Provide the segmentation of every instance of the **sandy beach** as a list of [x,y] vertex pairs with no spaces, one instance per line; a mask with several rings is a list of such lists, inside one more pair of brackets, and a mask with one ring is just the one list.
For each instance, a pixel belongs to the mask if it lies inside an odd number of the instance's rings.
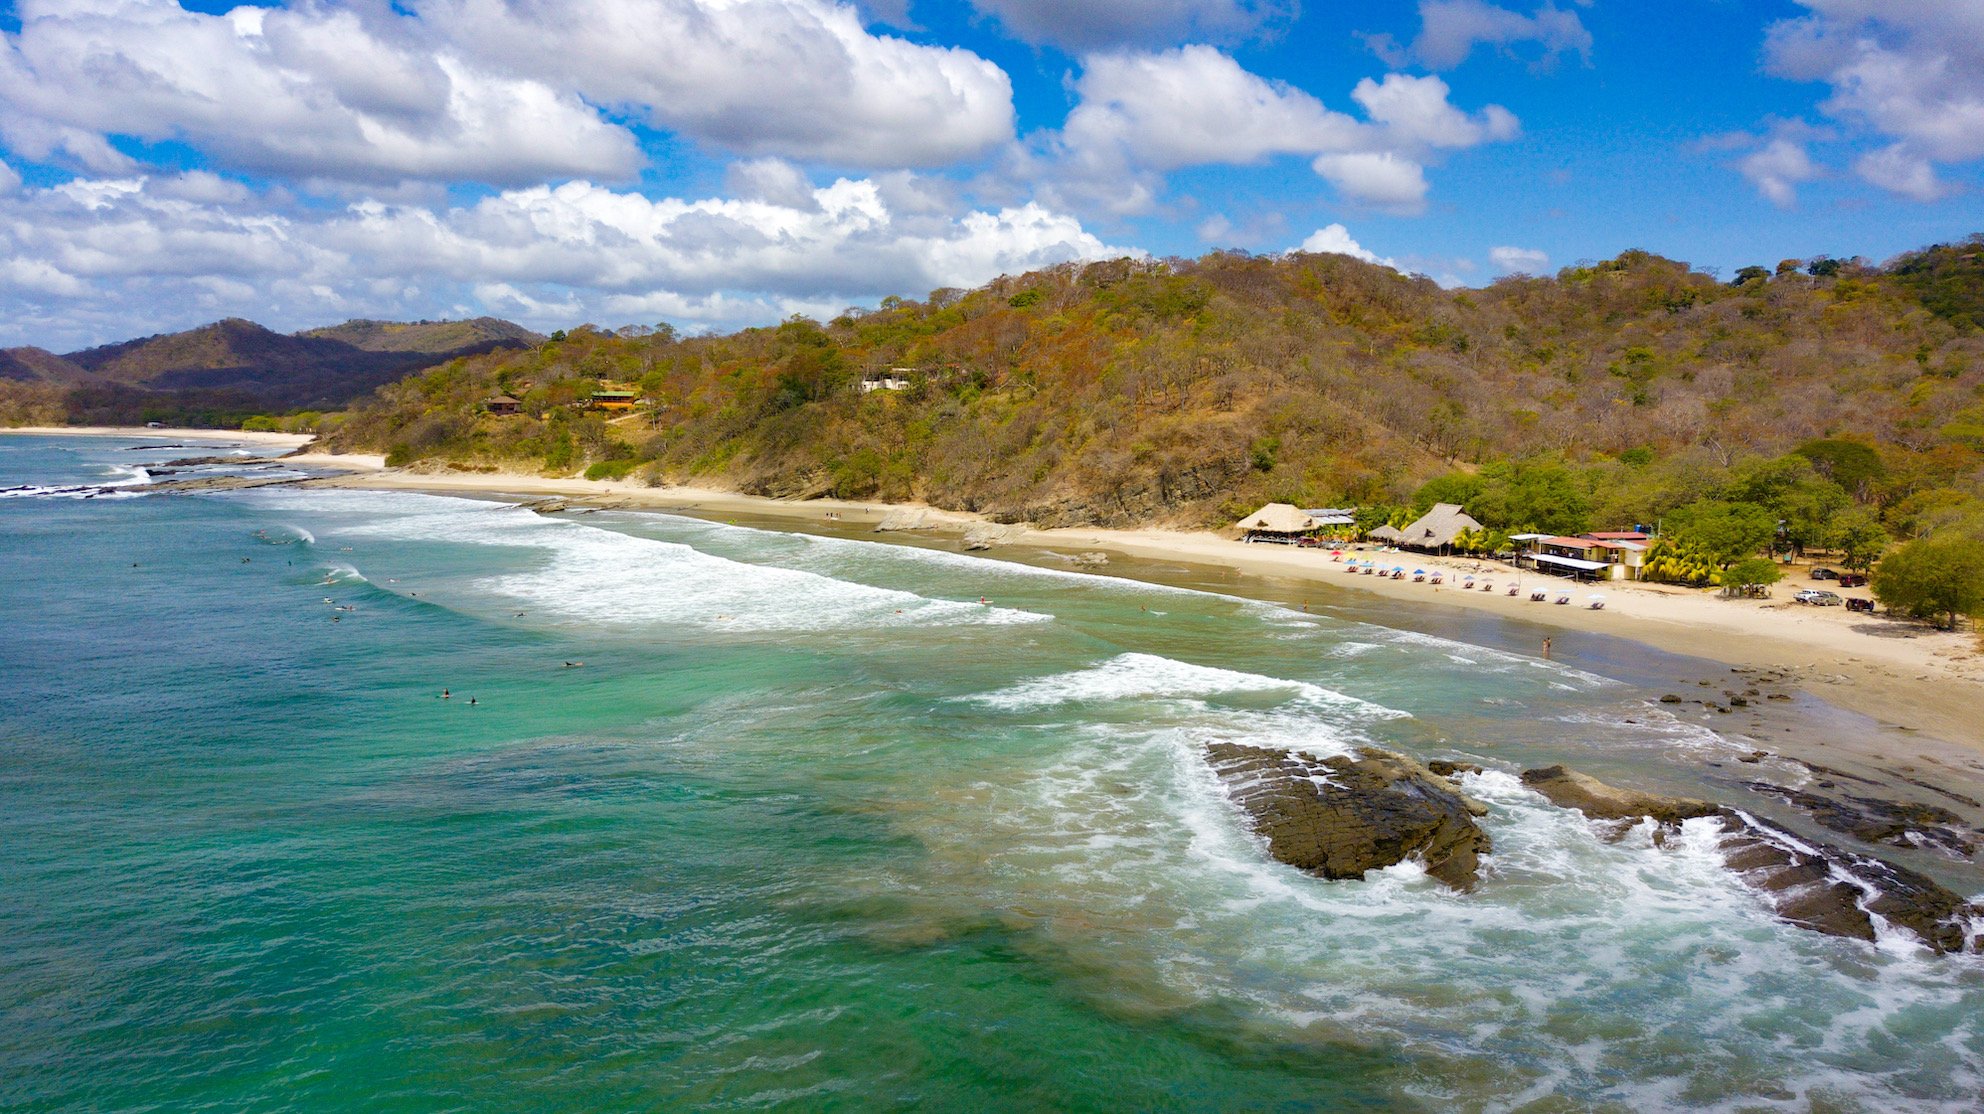
[[141,426],[125,427],[93,426],[29,427],[0,428],[0,433],[45,436],[110,436],[155,438],[161,441],[182,440],[222,441],[241,444],[296,449],[315,441],[314,435],[272,432]]
[[[1494,562],[1367,550],[1350,555],[1448,573],[1446,585],[1352,574],[1326,550],[1247,544],[1209,531],[1071,529],[1043,530],[1004,526],[1001,541],[984,555],[1026,546],[1069,552],[1094,551],[1163,562],[1226,569],[1267,582],[1314,583],[1408,602],[1470,609],[1570,632],[1595,632],[1737,667],[1784,671],[1817,697],[1889,725],[1984,751],[1984,722],[1974,712],[1984,701],[1984,656],[1971,633],[1939,632],[1917,622],[1793,603],[1792,594],[1809,583],[1802,568],[1791,570],[1769,600],[1726,600],[1712,592],[1649,584],[1568,585],[1561,578],[1524,574]],[[323,463],[355,473],[330,482],[363,488],[571,498],[602,505],[681,512],[711,519],[740,514],[856,529],[888,520],[921,519],[917,532],[956,535],[988,521],[981,516],[910,505],[835,500],[783,501],[712,489],[484,472],[383,470],[374,458],[328,458]],[[1530,601],[1531,587],[1570,588],[1573,605]],[[1463,590],[1457,585],[1469,571],[1496,584],[1498,591]],[[1606,594],[1603,611],[1583,606],[1593,590]],[[1526,591],[1513,598],[1504,593],[1518,575]],[[1575,650],[1567,632],[1558,654]]]

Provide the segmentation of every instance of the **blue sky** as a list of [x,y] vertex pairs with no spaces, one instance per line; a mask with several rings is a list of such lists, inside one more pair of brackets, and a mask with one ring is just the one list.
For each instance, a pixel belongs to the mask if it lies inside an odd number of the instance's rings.
[[1345,251],[1467,286],[1516,270],[1541,273],[1637,247],[1721,270],[1823,254],[1874,258],[1984,230],[1984,0],[1735,0],[1341,3],[1282,0],[512,0],[339,0],[247,6],[168,0],[20,0],[0,19],[0,343],[67,349],[239,315],[289,330],[361,316],[409,319],[495,314],[539,327],[668,322],[690,331],[731,329],[1076,260],[1135,254],[1192,257],[1214,248]]

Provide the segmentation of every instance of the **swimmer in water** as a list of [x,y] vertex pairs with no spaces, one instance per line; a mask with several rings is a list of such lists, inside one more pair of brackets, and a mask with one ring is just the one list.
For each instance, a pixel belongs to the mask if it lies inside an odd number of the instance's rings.
[[451,698],[451,693],[449,689],[444,688],[443,692],[440,694],[440,698],[445,700]]

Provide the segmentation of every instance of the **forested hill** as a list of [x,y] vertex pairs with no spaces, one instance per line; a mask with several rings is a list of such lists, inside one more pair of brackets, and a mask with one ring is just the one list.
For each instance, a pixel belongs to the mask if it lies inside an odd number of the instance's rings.
[[[1566,529],[1649,520],[1804,446],[1824,445],[1783,465],[1877,509],[1896,530],[1978,498],[1984,457],[1984,288],[1976,239],[1912,254],[1881,268],[1823,259],[1747,269],[1731,282],[1640,251],[1544,277],[1511,276],[1482,289],[1454,290],[1341,255],[1212,255],[1196,261],[1076,264],[849,313],[825,324],[803,319],[722,337],[680,339],[668,331],[579,329],[530,351],[461,360],[383,389],[357,406],[332,440],[346,449],[388,451],[393,457],[724,483],[767,495],[912,499],[1046,524],[1225,521],[1271,498],[1307,505],[1408,503],[1434,478],[1513,525]],[[653,408],[619,420],[573,406],[602,384],[637,387]],[[522,416],[488,416],[481,403],[500,392],[523,400]],[[860,391],[859,382],[894,370],[908,389]]]
[[358,320],[293,335],[280,334],[248,320],[228,319],[185,331],[135,339],[55,356],[39,348],[0,349],[0,418],[118,424],[153,419],[204,425],[235,424],[258,412],[340,408],[376,387],[452,357],[528,347],[544,338],[509,322],[482,317],[470,321],[397,323]]

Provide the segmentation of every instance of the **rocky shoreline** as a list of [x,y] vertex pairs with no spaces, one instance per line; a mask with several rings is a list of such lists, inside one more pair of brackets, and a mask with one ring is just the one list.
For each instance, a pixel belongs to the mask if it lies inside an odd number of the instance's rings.
[[[1421,763],[1395,752],[1363,747],[1355,755],[1321,758],[1224,742],[1205,747],[1205,759],[1274,859],[1325,879],[1351,880],[1410,859],[1423,865],[1428,875],[1459,891],[1479,886],[1481,858],[1492,852],[1492,839],[1477,821],[1490,810],[1464,792],[1456,779],[1481,768],[1461,763]],[[1651,822],[1658,847],[1687,820],[1712,821],[1718,829],[1717,848],[1725,866],[1788,924],[1830,935],[1874,943],[1886,928],[1903,931],[1937,954],[1984,951],[1984,909],[1928,877],[1869,853],[1804,838],[1738,809],[1705,801],[1621,789],[1560,765],[1523,771],[1522,782],[1557,807],[1576,810],[1615,840],[1638,825]],[[1948,810],[1859,799],[1856,807],[1813,811],[1859,839],[1907,839],[1917,832],[1914,821],[1950,831]]]

